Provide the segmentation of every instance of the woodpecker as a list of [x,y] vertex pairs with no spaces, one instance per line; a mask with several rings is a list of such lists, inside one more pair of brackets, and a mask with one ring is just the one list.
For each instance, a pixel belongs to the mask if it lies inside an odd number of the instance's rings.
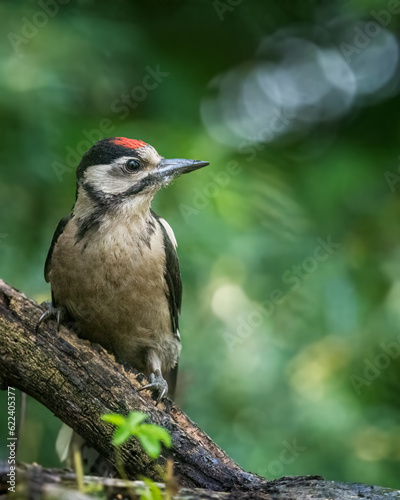
[[176,249],[177,243],[171,227],[151,209],[151,203],[156,192],[182,174],[194,171],[208,165],[206,161],[162,158],[151,145],[139,140],[115,137],[100,140],[84,155],[77,169],[77,181],[76,200],[71,213],[60,221],[54,235],[45,264],[45,280],[51,284],[52,301],[44,304],[46,308],[38,323],[55,318],[58,330],[61,322],[72,321],[79,336],[101,345],[116,355],[118,360],[135,368],[147,376],[150,383],[140,390],[149,389],[157,394],[157,403],[168,393],[172,398],[175,387],[178,362],[181,348],[178,321],[181,308],[182,286]]

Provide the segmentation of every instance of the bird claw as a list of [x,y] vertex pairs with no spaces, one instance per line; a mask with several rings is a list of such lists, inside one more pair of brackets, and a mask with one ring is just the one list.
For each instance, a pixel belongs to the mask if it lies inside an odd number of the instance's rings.
[[48,301],[44,301],[41,305],[45,307],[46,311],[42,314],[38,322],[36,328],[37,332],[41,324],[50,319],[55,319],[57,322],[57,332],[59,332],[61,323],[66,317],[66,312],[65,308],[61,307],[54,307],[52,303]]
[[160,373],[152,373],[150,376],[150,383],[143,387],[138,390],[142,391],[149,388],[152,392],[158,392],[158,396],[156,402],[156,407],[160,401],[167,395],[168,389],[168,385],[166,381]]

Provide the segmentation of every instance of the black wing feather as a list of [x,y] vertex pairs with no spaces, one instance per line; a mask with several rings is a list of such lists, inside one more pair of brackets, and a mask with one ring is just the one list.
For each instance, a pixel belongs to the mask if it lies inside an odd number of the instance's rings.
[[169,373],[165,374],[165,377],[168,384],[168,397],[173,400],[175,399],[175,395],[177,383],[178,367],[178,363]]
[[62,219],[59,223],[54,234],[50,247],[46,260],[45,265],[45,271],[44,273],[46,282],[49,282],[49,274],[51,267],[51,261],[54,248],[60,236],[63,232],[66,226],[73,216],[74,215],[70,214]]
[[166,265],[164,274],[168,288],[168,292],[167,296],[171,318],[171,324],[173,332],[176,333],[179,327],[179,315],[181,310],[182,296],[182,285],[179,264],[177,253],[173,243],[170,238],[164,226],[159,219],[159,217],[153,212],[153,216],[155,217],[163,232],[163,236],[166,259]]

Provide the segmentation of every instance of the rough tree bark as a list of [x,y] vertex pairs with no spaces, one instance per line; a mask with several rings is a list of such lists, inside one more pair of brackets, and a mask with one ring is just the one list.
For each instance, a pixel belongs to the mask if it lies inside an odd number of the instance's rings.
[[187,488],[200,488],[221,492],[246,491],[261,498],[287,499],[292,498],[391,498],[400,498],[400,492],[385,490],[364,485],[351,485],[326,481],[319,477],[286,478],[276,481],[270,481],[243,470],[178,408],[170,400],[155,406],[148,393],[136,391],[142,384],[133,372],[115,361],[114,357],[100,347],[78,338],[75,333],[63,327],[57,334],[54,322],[45,325],[36,333],[35,328],[42,310],[37,304],[0,280],[0,386],[5,390],[9,385],[20,389],[44,405],[63,421],[76,431],[104,456],[115,464],[114,451],[111,443],[112,427],[101,421],[100,415],[111,412],[126,414],[130,411],[141,411],[148,414],[151,422],[162,426],[170,432],[173,444],[171,450],[167,451],[156,461],[150,459],[134,438],[121,448],[121,454],[128,476],[133,478],[141,474],[161,483],[167,457],[173,457],[175,475],[180,485]]

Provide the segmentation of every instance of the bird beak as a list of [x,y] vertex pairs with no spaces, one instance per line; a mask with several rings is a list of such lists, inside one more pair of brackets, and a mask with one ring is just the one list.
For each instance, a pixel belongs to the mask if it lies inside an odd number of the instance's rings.
[[180,159],[162,159],[157,168],[153,173],[154,176],[160,180],[169,180],[182,174],[191,172],[209,165],[209,162],[205,161],[194,160]]

